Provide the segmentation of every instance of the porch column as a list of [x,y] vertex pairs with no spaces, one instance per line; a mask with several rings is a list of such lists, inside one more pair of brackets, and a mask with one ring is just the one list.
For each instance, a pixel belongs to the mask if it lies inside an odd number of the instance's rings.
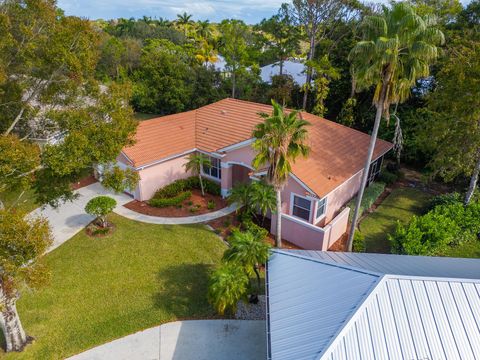
[[221,194],[223,198],[227,197],[232,187],[232,168],[231,164],[226,163],[222,162],[221,165]]

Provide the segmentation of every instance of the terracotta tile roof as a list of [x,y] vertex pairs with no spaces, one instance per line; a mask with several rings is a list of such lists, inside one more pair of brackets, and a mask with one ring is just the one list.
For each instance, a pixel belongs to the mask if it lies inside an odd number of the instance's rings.
[[[124,152],[136,167],[146,165],[166,157],[182,153],[195,148],[210,152],[217,151],[223,148],[249,139],[256,124],[260,122],[259,112],[271,113],[272,106],[233,99],[225,99],[196,110],[140,122],[136,135],[137,143],[131,147],[125,148]],[[323,196],[351,177],[363,168],[370,138],[367,134],[324,119],[302,111],[301,116],[312,124],[309,128],[309,138],[311,153],[308,159],[298,159],[293,166],[293,173],[297,177],[319,196]],[[378,140],[374,154],[375,158],[390,150],[392,145],[386,141]]]

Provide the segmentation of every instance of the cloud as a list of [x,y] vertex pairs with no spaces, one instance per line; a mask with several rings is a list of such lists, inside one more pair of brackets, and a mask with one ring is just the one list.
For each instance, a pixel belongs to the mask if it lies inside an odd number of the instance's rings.
[[264,17],[268,17],[274,14],[285,0],[196,0],[187,0],[183,1],[173,0],[137,0],[133,1],[129,0],[58,0],[58,4],[68,14],[82,16],[94,19],[98,18],[102,18],[106,19],[120,17],[140,17],[144,15],[155,17],[160,17],[172,19],[176,17],[176,14],[186,12],[193,15],[194,19],[209,19],[212,21],[219,21],[225,18],[241,18],[249,22],[256,22],[260,20]]

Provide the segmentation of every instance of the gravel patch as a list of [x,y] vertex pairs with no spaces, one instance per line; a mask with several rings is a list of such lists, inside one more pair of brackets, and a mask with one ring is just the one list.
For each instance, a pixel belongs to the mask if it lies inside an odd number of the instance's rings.
[[240,301],[237,306],[237,310],[235,316],[236,319],[243,320],[266,320],[266,297],[263,295],[259,295],[257,300],[259,300],[257,304],[245,303],[244,301]]

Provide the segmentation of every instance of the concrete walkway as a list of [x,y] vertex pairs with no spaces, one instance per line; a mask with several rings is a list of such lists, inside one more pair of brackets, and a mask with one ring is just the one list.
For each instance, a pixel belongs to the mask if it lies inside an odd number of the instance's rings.
[[120,215],[129,219],[141,222],[153,224],[170,225],[176,225],[195,224],[207,222],[227,215],[233,213],[237,208],[237,204],[232,204],[225,208],[213,212],[200,215],[184,217],[162,217],[146,215],[138,213],[127,208],[123,206],[115,208],[114,212]]
[[42,208],[38,208],[28,215],[31,216],[42,216],[48,219],[51,226],[54,238],[54,242],[48,251],[51,251],[59,246],[68,240],[80,231],[95,218],[85,213],[85,207],[89,200],[97,196],[103,195],[107,195],[113,198],[117,201],[117,207],[120,208],[125,204],[133,200],[132,198],[124,194],[115,194],[107,190],[99,183],[95,183],[79,189],[75,192],[80,195],[75,201],[62,204],[56,209],[49,206]]
[[262,360],[266,359],[266,341],[265,320],[193,320],[191,321],[182,321],[170,323],[133,334],[100,346],[69,358],[71,360],[159,360]]

